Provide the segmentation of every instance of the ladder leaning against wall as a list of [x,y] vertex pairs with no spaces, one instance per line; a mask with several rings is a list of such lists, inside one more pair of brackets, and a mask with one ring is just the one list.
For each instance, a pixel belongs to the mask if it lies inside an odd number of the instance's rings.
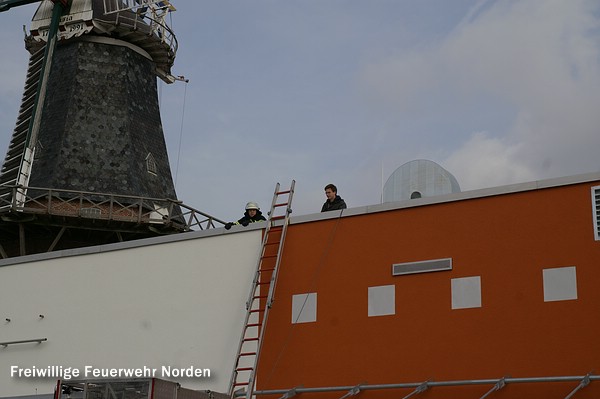
[[257,365],[268,318],[268,314],[274,299],[274,293],[290,215],[295,183],[293,179],[289,190],[280,191],[280,184],[277,183],[268,217],[267,224],[263,237],[261,250],[246,307],[247,311],[230,382],[229,391],[230,398],[239,397],[252,398],[255,384]]

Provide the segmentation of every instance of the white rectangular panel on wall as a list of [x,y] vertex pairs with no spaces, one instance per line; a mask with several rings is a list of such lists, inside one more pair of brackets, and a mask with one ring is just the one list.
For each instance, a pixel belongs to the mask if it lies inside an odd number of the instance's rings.
[[451,280],[452,309],[478,308],[482,306],[481,295],[481,279],[479,275],[471,277],[455,278]]
[[395,285],[386,285],[384,286],[380,286],[368,287],[368,316],[371,317],[376,316],[395,315]]
[[301,294],[293,295],[292,300],[292,324],[299,323],[317,322],[317,293],[307,293],[305,294]]
[[577,299],[577,290],[576,267],[561,267],[559,268],[555,268],[543,269],[544,302],[548,302],[554,301],[573,300]]

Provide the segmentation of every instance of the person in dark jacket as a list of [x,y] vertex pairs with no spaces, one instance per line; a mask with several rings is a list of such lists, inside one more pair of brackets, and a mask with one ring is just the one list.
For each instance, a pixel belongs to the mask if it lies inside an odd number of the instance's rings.
[[325,192],[327,199],[323,205],[321,211],[322,212],[344,209],[348,208],[345,202],[337,193],[337,187],[333,184],[328,184],[325,188]]
[[253,202],[249,202],[246,204],[244,216],[236,222],[230,222],[224,225],[227,230],[228,230],[234,225],[248,226],[248,224],[266,220],[267,219],[263,216],[257,203]]

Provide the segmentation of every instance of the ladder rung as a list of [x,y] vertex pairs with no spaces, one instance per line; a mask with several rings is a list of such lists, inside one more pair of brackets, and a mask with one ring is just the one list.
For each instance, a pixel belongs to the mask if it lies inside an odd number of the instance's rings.
[[270,220],[278,220],[283,219],[286,217],[284,216],[275,216],[270,218],[272,219]]
[[266,255],[262,256],[262,259],[269,258],[273,258],[277,257],[276,253],[275,255]]
[[250,383],[248,382],[240,382],[232,384],[235,386],[233,387],[238,386],[246,386]]
[[29,104],[26,106],[21,106],[19,109],[18,121],[20,119],[30,119],[30,118],[32,114],[33,104]]
[[254,341],[258,341],[259,339],[258,337],[255,337],[251,338],[244,338],[243,341],[245,342]]
[[277,195],[286,194],[291,192],[291,190],[287,190],[285,191],[281,191],[276,193]]
[[25,87],[24,91],[23,96],[22,98],[26,98],[33,97],[37,89],[37,85],[30,85],[29,87]]
[[259,296],[255,296],[252,298],[253,300],[258,299],[263,299],[267,298],[267,295],[263,295]]
[[3,170],[2,171],[3,174],[7,174],[15,171],[19,169],[19,166],[15,166],[17,167],[12,167],[11,169]]
[[256,313],[263,312],[266,310],[264,309],[255,309],[248,311],[251,313]]
[[257,355],[257,352],[243,352],[245,353],[241,353],[240,352],[239,357],[246,356],[253,356]]
[[40,70],[36,70],[26,77],[25,85],[28,86],[32,85],[32,84],[36,85],[39,80],[39,78]]
[[288,205],[287,201],[286,203],[275,204],[274,206],[277,207]]
[[15,126],[15,131],[18,130],[21,126],[25,127],[26,123],[28,125],[29,122],[31,118],[29,116],[25,118],[22,119],[24,120],[19,121],[16,127]]
[[240,368],[237,368],[236,371],[250,371],[254,369],[253,367],[244,367]]
[[275,268],[269,268],[267,269],[261,269],[258,271],[263,272],[270,272],[275,270]]
[[29,117],[27,120],[22,123],[22,124],[17,126],[14,131],[13,134],[11,141],[12,143],[16,143],[18,144],[24,142],[27,137],[29,124]]
[[262,326],[262,323],[251,323],[253,324],[248,324],[247,323],[246,328],[253,327],[258,327]]
[[3,168],[7,168],[11,166],[11,164],[18,164],[20,163],[20,159],[17,157],[12,157],[14,158],[7,159],[3,165]]

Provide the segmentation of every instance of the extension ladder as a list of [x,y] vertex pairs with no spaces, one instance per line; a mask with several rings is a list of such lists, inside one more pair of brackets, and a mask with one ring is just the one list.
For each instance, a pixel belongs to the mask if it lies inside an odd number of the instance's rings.
[[277,183],[268,217],[267,223],[262,242],[262,246],[250,293],[246,305],[247,310],[242,333],[230,382],[229,393],[231,398],[243,396],[247,399],[252,398],[256,379],[256,370],[268,318],[268,313],[274,301],[274,293],[290,214],[295,182],[292,179],[290,190],[280,191],[280,184]]

